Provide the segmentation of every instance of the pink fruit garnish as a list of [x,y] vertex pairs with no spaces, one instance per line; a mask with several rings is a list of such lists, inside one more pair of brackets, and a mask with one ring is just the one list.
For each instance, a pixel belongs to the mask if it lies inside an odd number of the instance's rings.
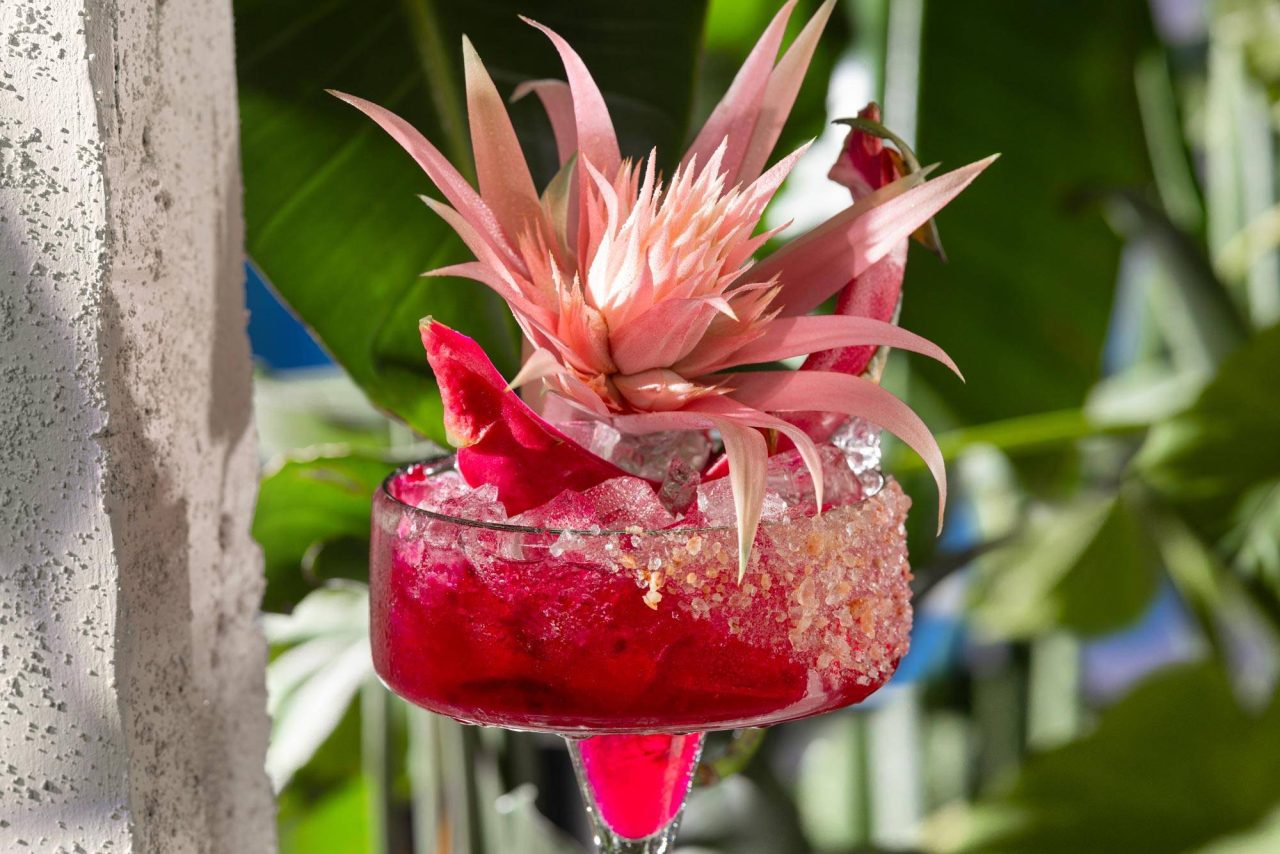
[[582,491],[612,478],[624,477],[627,473],[581,447],[539,416],[513,392],[476,341],[428,318],[420,324],[421,337],[444,403],[446,433],[457,449],[457,467],[469,485],[493,484],[508,514],[514,515],[547,502],[565,490]]

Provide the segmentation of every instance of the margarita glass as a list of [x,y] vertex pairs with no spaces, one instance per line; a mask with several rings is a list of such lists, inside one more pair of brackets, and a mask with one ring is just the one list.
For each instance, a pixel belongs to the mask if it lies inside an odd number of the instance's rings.
[[798,507],[759,526],[746,573],[739,579],[736,527],[695,524],[650,530],[642,517],[615,530],[574,530],[489,521],[482,505],[461,516],[421,509],[422,497],[453,468],[451,459],[407,466],[390,475],[374,497],[371,564],[372,650],[377,672],[390,689],[416,705],[467,723],[562,734],[569,745],[601,851],[668,851],[698,761],[704,731],[768,725],[826,712],[860,701],[887,681],[907,649],[911,616],[904,522],[910,502],[894,481],[880,478],[855,499],[816,514]]

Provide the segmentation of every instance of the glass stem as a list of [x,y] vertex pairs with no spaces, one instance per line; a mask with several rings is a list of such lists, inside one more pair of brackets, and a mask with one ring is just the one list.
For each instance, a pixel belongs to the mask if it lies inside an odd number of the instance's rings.
[[584,738],[566,737],[592,827],[596,845],[599,852],[634,854],[659,854],[670,851],[703,745],[703,733],[682,735],[609,735]]

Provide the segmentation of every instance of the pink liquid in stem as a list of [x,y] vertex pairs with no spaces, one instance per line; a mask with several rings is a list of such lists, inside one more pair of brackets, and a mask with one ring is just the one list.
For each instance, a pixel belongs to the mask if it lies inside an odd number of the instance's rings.
[[642,839],[658,832],[676,817],[686,797],[700,752],[703,733],[683,735],[606,735],[587,738],[579,743],[582,766],[600,818],[619,836],[630,839]]

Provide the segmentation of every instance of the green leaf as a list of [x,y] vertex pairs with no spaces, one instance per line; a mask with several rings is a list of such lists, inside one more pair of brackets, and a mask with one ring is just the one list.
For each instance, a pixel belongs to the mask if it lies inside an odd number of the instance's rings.
[[1247,576],[1263,580],[1280,597],[1280,478],[1257,487],[1244,496],[1236,509],[1231,530],[1224,543],[1235,556],[1235,566]]
[[345,854],[369,850],[371,838],[368,817],[367,802],[368,794],[362,778],[355,776],[341,788],[320,800],[298,815],[290,817],[281,816],[280,837],[280,851],[284,854]]
[[[434,189],[412,160],[368,120],[322,91],[329,87],[361,95],[400,113],[440,146],[465,174],[470,171],[461,85],[460,38],[465,27],[503,92],[529,77],[563,77],[555,53],[542,35],[517,20],[517,12],[531,11],[577,46],[605,92],[627,155],[643,154],[656,144],[670,163],[685,135],[705,2],[664,0],[637,4],[553,0],[536,5],[506,0],[477,4],[455,0],[409,0],[374,5],[353,0],[237,0],[235,7],[248,251],[272,284],[376,405],[399,416],[422,434],[443,441],[440,400],[419,344],[417,321],[428,314],[476,338],[508,376],[519,357],[515,327],[501,301],[479,284],[455,279],[418,279],[420,272],[468,258],[459,240],[414,196]],[[548,180],[555,163],[548,126],[530,97],[512,109],[537,177]]]
[[370,405],[364,393],[343,373],[329,371],[289,372],[281,377],[259,372],[254,378],[254,422],[257,430],[259,451],[267,460],[302,449],[321,445],[344,444],[363,449],[378,450],[387,448],[390,443],[390,422]]
[[1280,395],[1277,391],[1276,366],[1280,364],[1280,324],[1258,334],[1223,362],[1215,376],[1188,410],[1154,427],[1135,462],[1142,475],[1165,499],[1179,507],[1186,519],[1216,542],[1231,526],[1238,503],[1249,491],[1280,477]]
[[372,493],[397,464],[393,458],[371,451],[355,451],[345,446],[327,446],[307,456],[286,459],[261,481],[252,532],[263,551],[267,583],[262,608],[270,612],[286,612],[326,577],[367,578],[367,556]]
[[1107,377],[1099,381],[1090,392],[1083,411],[1090,422],[1108,425],[1137,425],[1154,423],[1177,413],[1191,405],[1202,390],[1209,377],[1205,372],[1193,370],[1179,371],[1153,359],[1132,365],[1122,372]]
[[[966,424],[1077,406],[1097,376],[1120,254],[1120,242],[1095,211],[1070,209],[1069,200],[1080,188],[1145,184],[1149,175],[1133,84],[1134,60],[1153,40],[1146,4],[1092,0],[1071,5],[1070,23],[1037,4],[1002,0],[985,3],[929,3],[924,14],[917,150],[922,160],[953,168],[999,150],[1004,156],[937,218],[951,260],[944,265],[918,250],[908,266],[902,324],[944,346],[965,372],[967,385],[925,365],[919,372]],[[891,128],[899,124],[888,111],[884,119]]]
[[1028,638],[1059,627],[1091,636],[1123,627],[1139,617],[1155,593],[1158,579],[1157,555],[1131,505],[1122,494],[1082,497],[1072,504],[1034,519],[1015,540],[981,559],[972,592],[974,617],[984,629],[1000,637]]
[[1186,851],[1224,835],[1252,828],[1272,813],[1280,798],[1280,703],[1274,702],[1260,714],[1252,714],[1238,706],[1226,676],[1212,665],[1200,664],[1171,669],[1155,675],[1101,715],[1095,732],[1081,740],[1031,757],[1013,782],[958,814],[939,816],[928,830],[931,851],[1032,852],[1047,854],[1089,851]]
[[359,688],[374,677],[369,648],[367,592],[356,590],[323,590],[312,593],[290,616],[273,616],[265,625],[269,641],[294,644],[274,657],[267,668],[268,710],[272,719],[272,732],[266,760],[267,770],[278,792],[312,757],[339,725]]
[[1280,806],[1255,826],[1247,830],[1213,842],[1196,850],[1196,854],[1266,854],[1280,850]]

